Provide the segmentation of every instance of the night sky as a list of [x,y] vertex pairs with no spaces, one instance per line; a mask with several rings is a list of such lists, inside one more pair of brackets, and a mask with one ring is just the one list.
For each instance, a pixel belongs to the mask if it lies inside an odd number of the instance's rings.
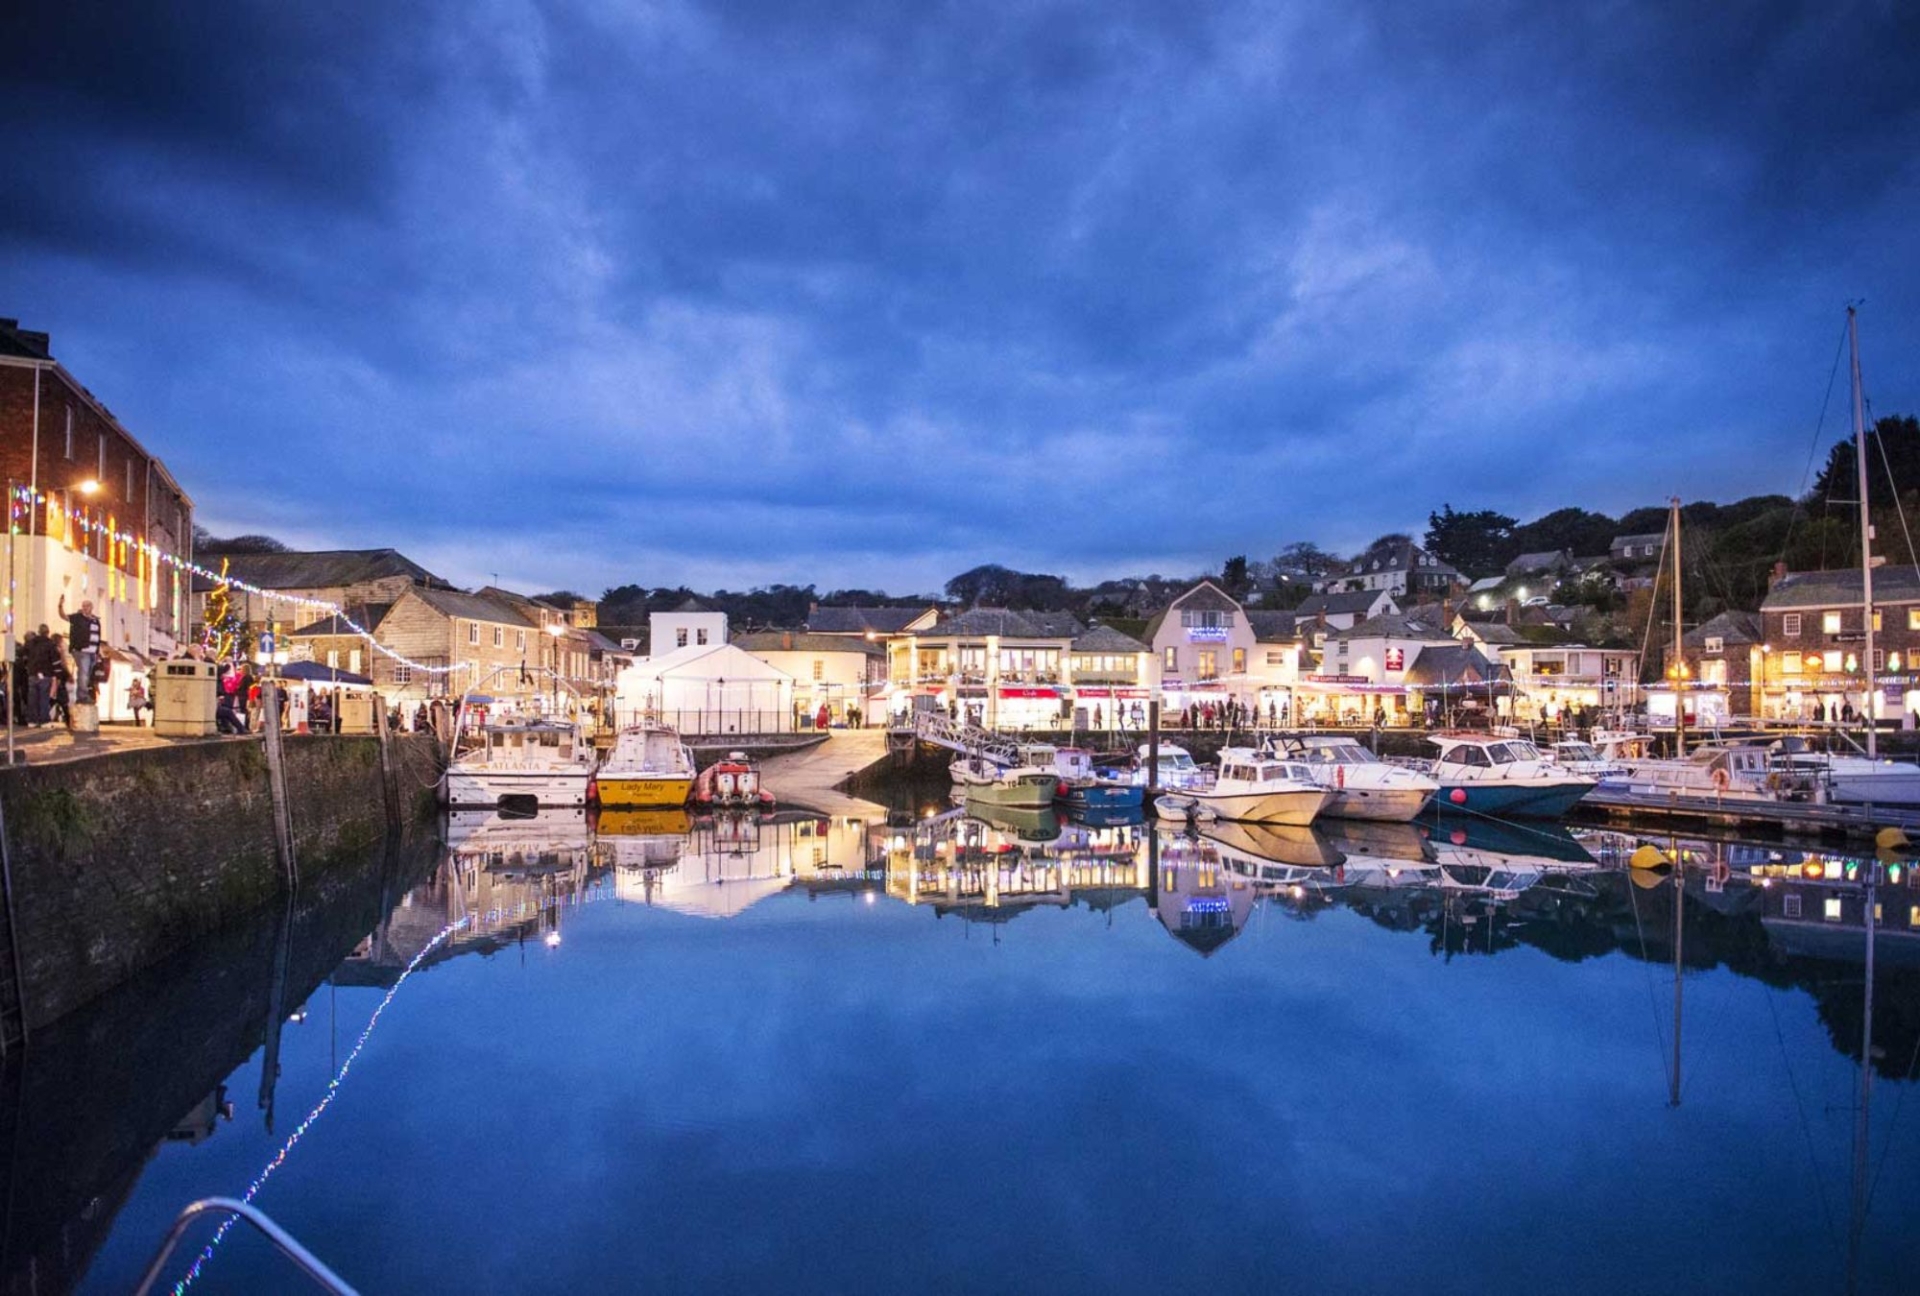
[[[0,97],[10,124],[0,225],[0,312],[52,333],[55,353],[170,465],[215,533],[264,530],[303,547],[396,546],[454,581],[587,590],[627,582],[737,588],[774,581],[928,590],[986,560],[1076,577],[1189,572],[1307,538],[1345,549],[1392,528],[1419,531],[1441,502],[1518,514],[1801,490],[1848,300],[1860,298],[1867,390],[1877,413],[1920,411],[1920,6],[1893,0],[1812,3],[864,4],[459,3],[20,6],[0,47]],[[1820,439],[1846,431],[1843,370]]]

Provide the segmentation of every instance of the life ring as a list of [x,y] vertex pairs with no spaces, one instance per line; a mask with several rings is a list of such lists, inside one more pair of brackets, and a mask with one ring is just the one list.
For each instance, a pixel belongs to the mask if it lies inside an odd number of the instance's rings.
[[1725,791],[1729,784],[1729,776],[1725,768],[1717,768],[1712,771],[1711,778],[1716,790]]

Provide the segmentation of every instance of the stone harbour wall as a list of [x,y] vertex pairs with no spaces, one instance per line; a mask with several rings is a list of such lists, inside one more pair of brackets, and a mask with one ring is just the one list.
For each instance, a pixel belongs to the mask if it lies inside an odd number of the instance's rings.
[[[60,1018],[163,957],[285,893],[285,875],[275,852],[266,757],[261,740],[241,738],[128,751],[63,763],[0,771],[25,1015],[30,1030]],[[378,849],[389,832],[376,737],[287,736],[285,748],[289,808],[300,875],[304,881]],[[430,737],[397,734],[392,741],[403,828],[427,821],[439,756]]]

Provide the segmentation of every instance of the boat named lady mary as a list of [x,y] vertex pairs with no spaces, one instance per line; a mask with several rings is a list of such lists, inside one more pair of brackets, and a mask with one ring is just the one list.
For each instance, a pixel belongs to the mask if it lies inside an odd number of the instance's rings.
[[1544,758],[1531,743],[1523,739],[1476,733],[1441,733],[1430,738],[1440,749],[1429,770],[1440,786],[1433,805],[1441,809],[1465,809],[1493,815],[1552,818],[1565,814],[1597,785],[1593,778],[1568,772]]
[[687,801],[695,778],[695,764],[690,752],[674,728],[648,721],[622,729],[595,780],[598,803],[605,809],[622,809],[683,806]]

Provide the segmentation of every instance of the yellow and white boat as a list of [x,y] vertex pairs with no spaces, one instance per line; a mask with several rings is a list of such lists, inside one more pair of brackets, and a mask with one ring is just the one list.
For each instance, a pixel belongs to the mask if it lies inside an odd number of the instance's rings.
[[622,730],[596,776],[598,804],[605,810],[684,806],[697,773],[692,755],[674,728],[648,721]]

